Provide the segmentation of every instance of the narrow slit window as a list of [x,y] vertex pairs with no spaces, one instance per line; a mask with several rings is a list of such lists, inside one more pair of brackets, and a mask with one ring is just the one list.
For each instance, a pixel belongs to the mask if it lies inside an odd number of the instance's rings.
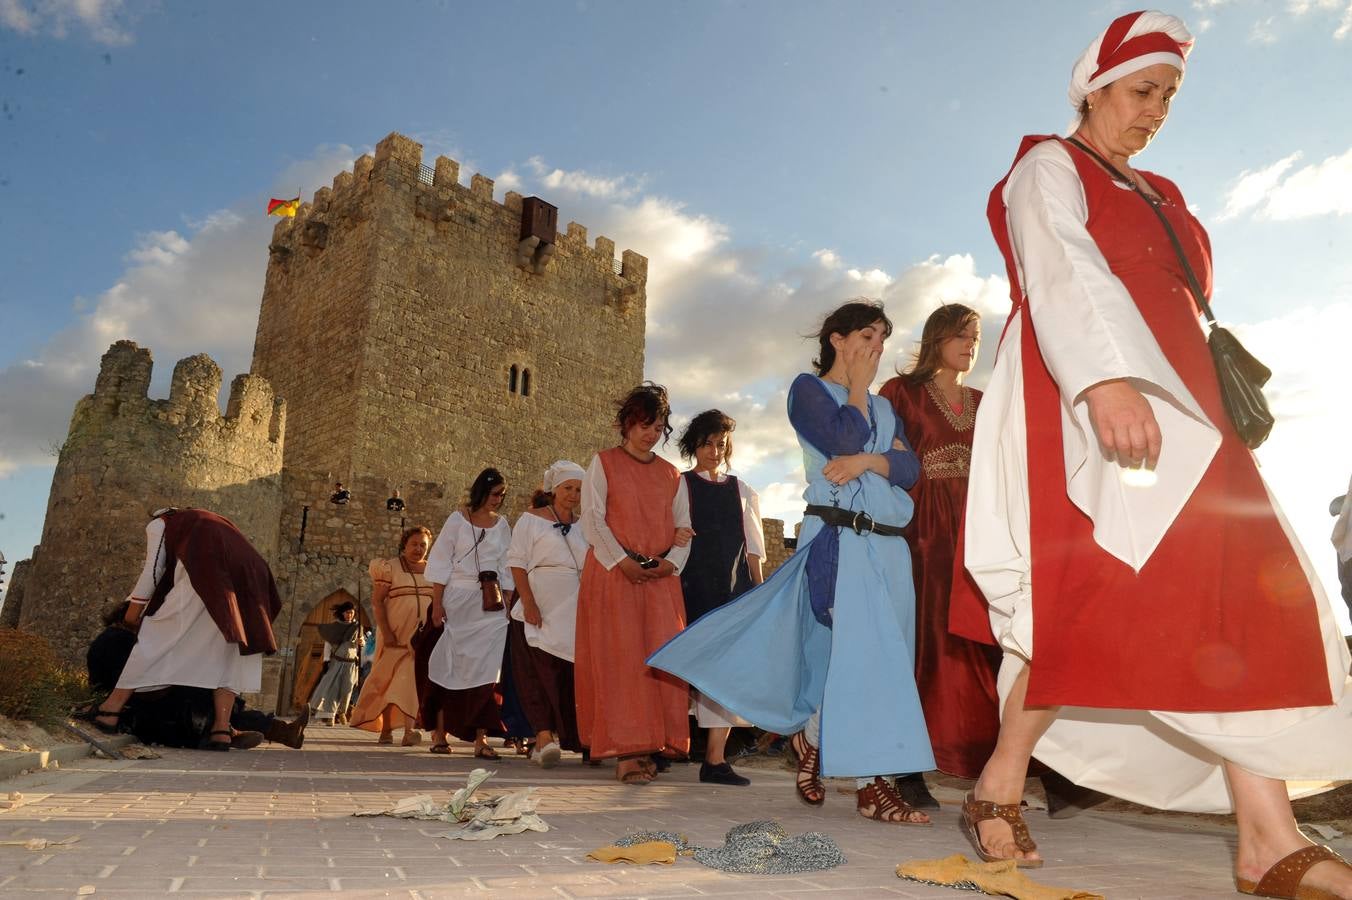
[[521,379],[521,392],[522,396],[530,396],[531,392],[531,371],[527,368],[522,370]]
[[508,380],[509,392],[513,393],[517,393],[519,372],[518,366],[512,365],[509,370],[509,376]]

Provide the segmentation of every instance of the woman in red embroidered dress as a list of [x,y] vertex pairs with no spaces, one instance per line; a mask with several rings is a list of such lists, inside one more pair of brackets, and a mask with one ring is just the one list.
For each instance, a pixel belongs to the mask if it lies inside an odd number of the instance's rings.
[[626,784],[647,784],[657,775],[650,755],[684,756],[689,750],[688,685],[646,664],[646,658],[686,626],[679,574],[689,554],[689,546],[678,546],[678,529],[690,529],[689,503],[683,480],[676,468],[653,453],[656,443],[671,434],[666,390],[646,382],[621,400],[615,423],[621,435],[621,445],[597,453],[584,477],[581,521],[590,547],[583,567],[578,599],[575,675],[578,732],[592,759],[617,758],[617,779]]
[[[966,500],[973,426],[982,393],[962,383],[975,362],[980,338],[980,317],[972,308],[959,304],[946,304],[935,310],[926,320],[915,364],[909,372],[890,379],[878,393],[892,404],[922,462],[922,476],[910,490],[916,512],[907,527],[916,589],[916,639],[915,676],[937,765],[941,771],[964,778],[977,778],[995,745],[999,724],[995,675],[1000,655],[989,645],[949,633],[949,609],[959,528]],[[936,805],[918,773],[901,779],[903,796],[914,805]]]
[[[965,561],[989,603],[989,626],[1005,651],[998,682],[1004,713],[997,747],[963,808],[963,826],[983,857],[1015,858],[1021,866],[1042,864],[1018,808],[1030,753],[1081,785],[1164,808],[1235,812],[1239,828],[1235,878],[1240,891],[1271,896],[1352,897],[1352,867],[1300,836],[1291,813],[1286,781],[1334,781],[1352,778],[1352,706],[1347,651],[1326,600],[1228,419],[1184,268],[1153,206],[1168,220],[1204,290],[1211,289],[1210,249],[1206,234],[1171,181],[1128,165],[1164,123],[1193,40],[1180,20],[1158,12],[1123,15],[1091,44],[1074,68],[1070,96],[1079,114],[1071,141],[1026,137],[1009,175],[991,192],[991,226],[1006,260],[1014,305],[976,424],[966,519]],[[954,593],[953,619],[965,600]]]

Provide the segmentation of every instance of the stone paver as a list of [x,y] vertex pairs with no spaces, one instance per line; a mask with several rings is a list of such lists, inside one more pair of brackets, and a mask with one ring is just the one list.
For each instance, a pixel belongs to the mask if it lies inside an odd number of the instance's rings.
[[[39,851],[0,845],[0,896],[87,896],[294,897],[503,898],[668,897],[806,898],[811,896],[952,898],[953,891],[897,879],[894,866],[906,860],[972,852],[958,832],[956,803],[946,802],[931,828],[888,826],[863,821],[853,810],[853,795],[832,790],[821,809],[797,802],[789,773],[749,769],[751,788],[700,786],[695,766],[678,765],[651,787],[629,787],[614,782],[611,767],[585,767],[574,757],[548,772],[506,755],[484,791],[538,786],[541,813],[553,830],[476,842],[448,840],[442,823],[351,816],[357,810],[385,807],[415,792],[447,797],[476,764],[463,744],[450,759],[417,748],[377,747],[372,735],[343,728],[312,728],[303,752],[272,746],[226,754],[165,750],[163,759],[113,763],[97,761],[4,784],[25,794],[24,804],[0,813],[0,841],[79,838],[70,849]],[[1234,836],[1222,828],[1182,820],[1093,813],[1059,823],[1034,812],[1029,822],[1049,861],[1034,877],[1047,883],[1100,891],[1112,898],[1233,897],[1229,868]],[[588,861],[586,852],[636,830],[679,830],[697,845],[720,845],[728,827],[756,819],[777,819],[792,833],[821,830],[836,839],[849,861],[837,869],[787,876],[729,875],[682,858],[672,867],[611,867]]]

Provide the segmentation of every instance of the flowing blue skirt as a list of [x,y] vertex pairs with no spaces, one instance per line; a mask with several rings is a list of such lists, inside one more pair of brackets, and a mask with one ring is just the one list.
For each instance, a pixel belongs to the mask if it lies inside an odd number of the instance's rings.
[[700,618],[650,656],[648,664],[677,676],[720,704],[765,730],[787,735],[801,730],[811,715],[820,709],[822,774],[831,777],[859,777],[928,771],[935,766],[914,677],[915,603],[909,552],[905,539],[841,530],[832,628],[819,623],[811,610],[806,566],[812,540],[822,529],[821,521],[810,517],[804,524],[797,551],[765,583]]

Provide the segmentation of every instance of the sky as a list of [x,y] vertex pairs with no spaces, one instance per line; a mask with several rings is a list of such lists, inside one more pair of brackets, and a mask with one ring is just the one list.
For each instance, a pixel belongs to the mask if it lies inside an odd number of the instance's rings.
[[[736,469],[761,492],[765,514],[799,519],[802,463],[784,413],[785,387],[813,356],[804,336],[832,306],[855,295],[882,298],[898,328],[888,346],[886,368],[905,366],[924,318],[940,302],[963,301],[982,312],[986,340],[971,385],[983,386],[1009,304],[1004,269],[984,218],[988,190],[1007,170],[1022,134],[1062,132],[1072,112],[1064,95],[1072,62],[1096,34],[1131,5],[1109,2],[603,2],[181,4],[124,0],[0,0],[0,550],[13,564],[39,540],[55,457],[76,400],[91,390],[100,356],[117,338],[150,347],[157,362],[151,396],[164,396],[174,361],[206,351],[232,376],[248,369],[272,223],[263,213],[268,197],[308,196],[393,130],[424,143],[424,163],[444,154],[460,161],[462,182],[478,171],[506,190],[545,197],[569,220],[649,257],[647,375],[670,387],[678,420],[715,405],[738,419]],[[1186,78],[1161,135],[1133,163],[1173,178],[1211,234],[1216,268],[1215,311],[1275,373],[1268,392],[1279,423],[1258,459],[1329,592],[1337,593],[1328,507],[1352,476],[1352,420],[1344,394],[1352,369],[1345,349],[1352,317],[1352,0],[1184,0],[1174,7],[1198,37]]]

